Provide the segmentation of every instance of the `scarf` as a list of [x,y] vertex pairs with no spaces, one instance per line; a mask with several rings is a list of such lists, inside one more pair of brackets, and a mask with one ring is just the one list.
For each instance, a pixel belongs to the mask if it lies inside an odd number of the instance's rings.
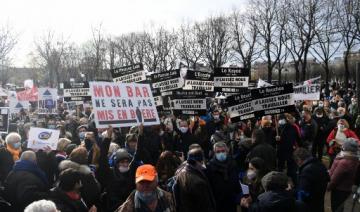
[[14,162],[18,160],[19,160],[19,158],[21,150],[19,149],[15,149],[11,147],[8,145],[7,144],[7,149],[11,154],[13,158]]
[[30,172],[36,176],[40,178],[40,179],[46,186],[48,185],[48,181],[46,176],[44,172],[33,162],[25,160],[20,160],[16,162],[13,168],[14,173],[15,172],[20,171],[26,171]]
[[[170,211],[170,204],[169,206],[165,198],[163,191],[158,188],[157,189],[157,200],[158,200],[156,209],[154,210],[164,212]],[[137,197],[137,195],[134,195],[134,199],[135,211],[138,212],[150,211],[146,204]]]

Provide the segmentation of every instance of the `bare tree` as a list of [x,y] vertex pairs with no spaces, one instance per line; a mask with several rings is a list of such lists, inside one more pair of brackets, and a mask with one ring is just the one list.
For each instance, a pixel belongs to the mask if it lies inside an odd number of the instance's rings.
[[181,60],[185,61],[187,66],[187,67],[195,69],[197,68],[196,66],[201,59],[202,59],[204,52],[204,51],[201,47],[197,39],[197,34],[198,29],[193,25],[187,24],[182,24],[179,30],[178,31],[178,41],[176,46],[177,54]]
[[250,4],[251,4],[250,15],[251,13],[251,19],[254,20],[254,23],[259,33],[259,38],[257,41],[260,47],[262,48],[266,63],[267,63],[268,81],[271,82],[272,78],[272,72],[275,67],[284,56],[284,43],[285,35],[284,37],[285,26],[287,21],[286,16],[283,15],[284,11],[282,9],[282,2],[279,0],[252,0]]
[[92,54],[92,55],[94,62],[94,68],[89,70],[90,71],[89,75],[90,79],[101,78],[103,74],[102,73],[104,70],[105,62],[106,46],[106,42],[101,23],[98,27],[92,27],[92,32],[91,51],[88,53]]
[[345,88],[347,89],[349,86],[349,78],[350,74],[349,67],[349,56],[353,48],[360,42],[356,38],[357,34],[356,30],[356,20],[354,16],[355,10],[356,9],[355,4],[360,4],[352,0],[333,0],[334,8],[335,6],[336,15],[333,19],[337,21],[337,27],[343,39],[343,43],[345,48],[344,56],[345,82]]
[[329,86],[330,76],[329,78],[330,70],[329,63],[331,58],[336,54],[340,47],[342,43],[343,38],[339,31],[336,16],[336,5],[332,2],[328,1],[321,9],[319,14],[321,15],[321,19],[318,26],[314,31],[315,35],[314,43],[312,47],[312,51],[311,53],[322,61],[322,65],[325,71],[325,83],[326,93],[329,94],[328,88]]
[[233,11],[231,18],[231,28],[233,35],[233,41],[232,48],[236,53],[234,57],[238,61],[242,63],[244,68],[251,70],[252,63],[260,57],[261,50],[259,49],[259,45],[256,43],[259,38],[259,32],[254,20],[251,17],[250,13],[243,14],[238,11]]
[[[287,6],[287,10],[286,10],[289,15],[289,22],[287,26],[285,31],[288,42],[286,43],[291,56],[294,61],[296,73],[296,81],[299,82],[300,80],[304,81],[306,77],[307,62],[310,49],[314,39],[315,35],[315,30],[321,18],[320,10],[326,3],[322,0],[290,0],[286,1]],[[299,73],[301,68],[301,78]]]
[[48,75],[48,82],[50,87],[52,87],[61,80],[61,66],[64,53],[66,48],[67,43],[61,35],[59,38],[55,37],[55,33],[52,31],[47,31],[42,37],[35,41],[37,58],[40,59],[39,63],[46,71]]
[[17,42],[17,37],[10,26],[7,25],[0,28],[0,61],[5,60],[7,60],[8,55],[13,49]]
[[217,67],[221,67],[222,66],[229,61],[230,52],[231,48],[230,46],[231,42],[231,34],[229,30],[229,25],[230,21],[227,17],[220,15],[220,16],[207,18],[207,20],[201,23],[196,23],[195,26],[198,32],[197,37],[199,43],[201,47],[204,51],[204,57],[206,61],[212,70]]

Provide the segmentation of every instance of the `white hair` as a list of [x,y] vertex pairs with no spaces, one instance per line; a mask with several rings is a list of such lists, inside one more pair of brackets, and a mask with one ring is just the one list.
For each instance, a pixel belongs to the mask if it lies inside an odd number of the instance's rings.
[[10,133],[6,136],[5,141],[7,145],[9,144],[13,145],[12,144],[16,143],[21,142],[21,136],[17,133],[14,132]]
[[24,212],[56,212],[58,211],[54,202],[47,200],[40,200],[32,203],[25,208]]

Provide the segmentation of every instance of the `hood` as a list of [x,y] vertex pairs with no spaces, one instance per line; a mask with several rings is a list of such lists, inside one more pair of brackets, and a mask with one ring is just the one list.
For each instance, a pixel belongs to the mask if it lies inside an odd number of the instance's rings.
[[81,165],[75,162],[68,160],[63,160],[59,165],[59,170],[60,172],[69,168],[72,168],[78,171],[83,174],[90,174],[92,173],[90,168],[86,165]]
[[288,209],[295,208],[295,199],[290,196],[292,195],[284,191],[268,191],[258,196],[258,199],[261,205],[266,208],[283,209]]

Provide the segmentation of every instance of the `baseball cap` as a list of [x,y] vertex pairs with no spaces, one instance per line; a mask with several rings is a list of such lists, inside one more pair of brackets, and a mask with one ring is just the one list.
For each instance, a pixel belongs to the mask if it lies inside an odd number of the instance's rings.
[[136,171],[136,183],[146,180],[144,181],[154,181],[157,175],[157,173],[155,167],[149,164],[144,164],[146,165],[139,166]]

